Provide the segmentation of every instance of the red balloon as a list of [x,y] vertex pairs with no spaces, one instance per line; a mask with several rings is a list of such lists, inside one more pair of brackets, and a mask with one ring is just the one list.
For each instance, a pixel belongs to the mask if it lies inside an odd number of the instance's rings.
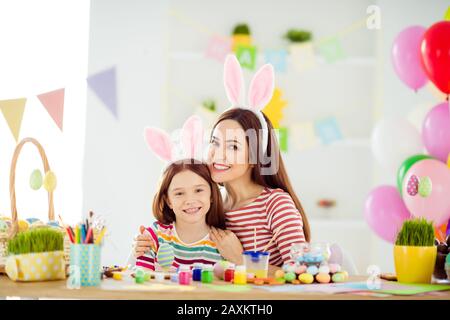
[[441,21],[431,26],[425,33],[421,45],[421,59],[424,70],[428,77],[442,93],[450,94],[450,21]]

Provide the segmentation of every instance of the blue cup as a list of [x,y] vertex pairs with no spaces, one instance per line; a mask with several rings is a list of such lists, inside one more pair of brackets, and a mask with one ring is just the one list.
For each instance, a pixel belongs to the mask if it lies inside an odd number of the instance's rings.
[[80,271],[76,273],[79,274],[81,286],[99,286],[101,281],[101,250],[100,246],[93,244],[71,244],[70,249],[70,263],[71,269],[77,269]]

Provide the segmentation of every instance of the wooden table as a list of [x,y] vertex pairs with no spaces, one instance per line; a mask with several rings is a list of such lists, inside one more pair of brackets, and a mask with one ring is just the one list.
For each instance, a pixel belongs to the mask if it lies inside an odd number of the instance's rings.
[[[245,292],[227,292],[219,291],[206,287],[200,283],[193,282],[194,289],[189,291],[182,291],[171,289],[160,289],[148,291],[131,289],[124,289],[124,287],[130,286],[134,288],[140,285],[135,285],[131,278],[126,278],[120,281],[109,279],[103,280],[100,287],[96,288],[83,287],[77,290],[75,289],[71,290],[66,288],[66,281],[26,282],[14,282],[2,274],[0,277],[0,297],[17,297],[37,299],[39,298],[70,299],[111,299],[166,300],[278,300],[318,300],[347,300],[354,299],[358,300],[403,299],[418,299],[422,300],[435,299],[439,299],[450,300],[450,291],[437,295],[395,296],[381,297],[366,296],[355,294],[342,293],[336,294],[308,293],[294,293],[290,292],[274,293],[258,288],[254,288]],[[351,277],[350,281],[363,281],[367,277]],[[216,281],[215,284],[220,285],[230,285],[220,281]],[[165,284],[172,284],[168,280]]]

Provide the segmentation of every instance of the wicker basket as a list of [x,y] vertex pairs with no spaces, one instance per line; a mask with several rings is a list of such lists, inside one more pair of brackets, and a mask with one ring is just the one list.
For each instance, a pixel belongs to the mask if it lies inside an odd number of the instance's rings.
[[[15,186],[15,171],[18,158],[23,146],[27,143],[32,143],[38,150],[42,160],[45,172],[47,173],[50,169],[47,157],[41,144],[35,138],[24,138],[16,147],[13,156],[10,171],[10,189],[11,211],[12,220],[11,221],[11,225],[8,232],[0,233],[0,273],[5,273],[5,266],[7,250],[7,242],[14,237],[19,231],[16,197]],[[69,264],[70,254],[70,240],[63,227],[60,231],[65,233],[64,242],[64,258],[67,264]],[[55,220],[53,197],[53,192],[48,192],[48,216],[49,220]]]

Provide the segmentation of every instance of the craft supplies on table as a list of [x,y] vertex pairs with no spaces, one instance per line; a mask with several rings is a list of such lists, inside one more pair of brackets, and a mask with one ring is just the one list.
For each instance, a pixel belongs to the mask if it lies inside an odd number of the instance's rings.
[[247,278],[246,269],[245,265],[239,265],[235,267],[233,283],[238,285],[242,285],[247,283]]
[[201,277],[203,265],[202,263],[195,263],[193,264],[192,275],[193,281],[201,281]]
[[201,282],[204,283],[212,283],[214,278],[213,267],[212,265],[204,265],[201,275]]
[[191,283],[192,275],[190,267],[187,265],[181,265],[179,269],[178,276],[180,285],[190,285]]
[[270,256],[269,252],[253,251],[245,251],[243,254],[244,259],[244,263],[246,267],[247,273],[252,273],[257,278],[267,278],[268,274],[268,268],[269,256]]
[[99,245],[93,244],[72,244],[70,252],[70,260],[71,268],[78,268],[79,272],[81,286],[99,286],[101,279],[101,249]]

